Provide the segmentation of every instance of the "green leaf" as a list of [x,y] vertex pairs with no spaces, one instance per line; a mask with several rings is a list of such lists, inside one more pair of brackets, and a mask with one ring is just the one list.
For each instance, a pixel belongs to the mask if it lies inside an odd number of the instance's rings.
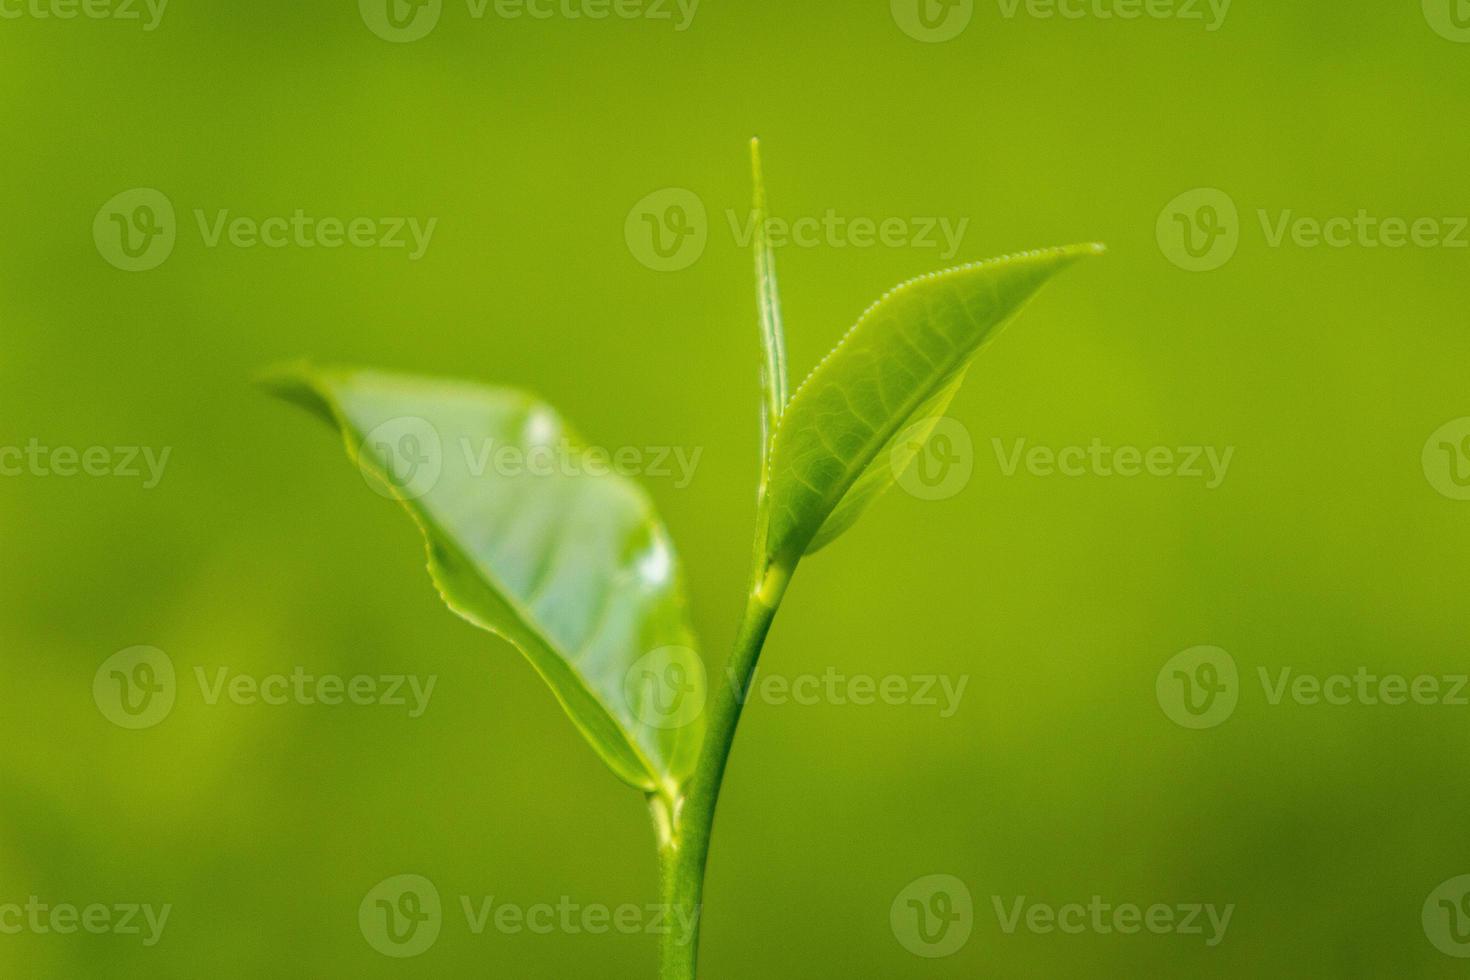
[[817,551],[843,533],[901,474],[947,407],[976,353],[1052,276],[1081,257],[1102,253],[1102,245],[1080,245],[1030,252],[972,264],[922,277],[898,286],[868,310],[800,386],[787,404],[774,440],[771,471],[771,517],[765,552],[773,566],[790,570],[803,555]]
[[769,237],[767,223],[769,217],[759,140],[754,138],[751,142],[751,157],[754,192],[753,213],[755,232],[753,243],[759,322],[763,357],[761,373],[762,391],[760,476],[758,489],[755,537],[756,570],[764,559],[764,546],[770,521],[770,495],[772,443],[789,397],[784,332],[773,250]]
[[671,796],[691,770],[704,732],[704,673],[686,617],[682,575],[672,544],[644,491],[588,458],[583,445],[551,407],[517,390],[348,369],[316,369],[305,365],[277,372],[264,381],[270,390],[321,415],[342,433],[348,452],[378,492],[401,501],[425,535],[431,576],[446,604],[461,617],[513,643],[544,678],[576,726],[620,778],[647,791]]
[[763,355],[762,375],[763,402],[762,421],[762,444],[763,492],[765,488],[764,478],[769,465],[770,443],[788,400],[788,381],[783,324],[773,250],[769,239],[767,226],[768,212],[759,140],[754,138],[751,143],[752,172],[754,188],[754,248],[758,306]]

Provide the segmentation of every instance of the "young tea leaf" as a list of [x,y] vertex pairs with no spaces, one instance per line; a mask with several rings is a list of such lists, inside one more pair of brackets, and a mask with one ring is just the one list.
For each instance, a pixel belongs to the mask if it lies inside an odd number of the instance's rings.
[[1102,253],[1101,245],[1081,245],[1030,252],[968,265],[918,278],[897,287],[869,309],[791,396],[776,433],[771,464],[771,514],[766,553],[773,566],[789,569],[805,554],[816,552],[844,532],[900,475],[951,400],[975,354],[1055,274],[1081,257]]
[[758,305],[763,355],[762,378],[763,396],[762,429],[762,470],[768,466],[771,440],[788,399],[788,384],[784,332],[774,256],[767,229],[768,210],[759,139],[751,141],[755,231],[754,248]]
[[784,332],[773,250],[768,233],[767,222],[769,217],[759,139],[753,139],[750,146],[754,192],[753,211],[755,234],[753,245],[760,331],[763,357],[761,372],[762,391],[760,477],[757,495],[756,534],[756,558],[763,558],[764,542],[769,527],[772,442],[789,397]]
[[426,536],[431,576],[448,607],[467,620],[510,641],[530,660],[588,741],[620,778],[646,791],[672,795],[692,767],[704,730],[705,673],[686,619],[682,575],[671,541],[643,490],[605,467],[588,466],[582,445],[552,408],[516,390],[347,369],[316,369],[305,365],[278,372],[264,382],[275,393],[314,412],[341,431],[348,452],[379,492],[400,500]]

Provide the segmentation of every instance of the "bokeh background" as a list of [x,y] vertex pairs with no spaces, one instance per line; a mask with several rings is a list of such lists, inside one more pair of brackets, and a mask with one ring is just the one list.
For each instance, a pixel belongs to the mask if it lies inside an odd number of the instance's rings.
[[[1420,453],[1437,428],[1469,414],[1466,249],[1270,246],[1257,215],[1435,217],[1470,215],[1463,164],[1470,149],[1470,55],[1446,3],[1235,3],[1217,29],[1178,17],[1050,18],[986,1],[942,44],[914,39],[885,0],[820,5],[705,0],[684,32],[659,19],[507,19],[447,0],[435,29],[408,44],[377,37],[354,2],[173,0],[154,31],[139,21],[43,18],[17,3],[0,22],[0,445],[169,447],[165,477],[0,477],[0,902],[172,904],[161,942],[120,935],[0,934],[0,970],[13,977],[650,977],[656,942],[645,935],[471,933],[458,899],[616,905],[657,901],[651,827],[641,800],[606,772],[517,653],[446,612],[431,589],[411,522],[366,486],[325,427],[251,387],[259,368],[296,356],[529,386],[558,405],[595,444],[701,448],[695,480],[647,482],[683,553],[710,668],[718,672],[742,602],[757,464],[758,354],[749,258],[728,225],[749,207],[746,139],[762,135],[776,215],[970,219],[957,261],[1066,241],[1105,240],[1112,252],[1060,278],[980,360],[950,413],[973,437],[973,478],[943,501],[893,492],[849,535],[802,567],[765,654],[767,673],[968,677],[957,714],[919,705],[751,704],[735,748],[709,872],[703,961],[707,977],[1461,976],[1466,966],[1431,943],[1420,910],[1438,884],[1470,871],[1468,706],[1269,703],[1256,672],[1465,674],[1470,510]],[[826,242],[779,251],[793,372],[804,375],[870,301],[896,282],[947,264],[937,249]],[[206,704],[194,668],[235,673],[436,674],[438,686],[422,718],[391,707]],[[991,440],[1235,448],[1226,480],[1004,475]],[[429,250],[207,247],[193,214],[292,215],[438,218]],[[1235,905],[1223,943],[1197,936],[1006,933],[992,902],[1088,902]],[[358,930],[357,905],[376,882],[406,872],[432,879],[447,906],[439,941],[413,960],[380,956]],[[176,706],[157,726],[133,732],[108,721],[91,694],[102,661],[140,643],[165,650],[180,673]],[[99,253],[92,222],[105,201],[139,186],[164,193],[178,212],[174,253],[149,272],[122,272]],[[1238,707],[1215,728],[1182,728],[1161,709],[1155,679],[1171,656],[1202,643],[1223,648],[1239,667]],[[968,941],[943,960],[912,955],[890,923],[890,905],[911,882],[938,873],[963,881],[976,909]],[[665,187],[691,190],[707,209],[707,247],[688,269],[653,271],[624,232],[631,207]],[[1156,227],[1165,205],[1194,188],[1219,188],[1238,206],[1235,255],[1213,272],[1186,271]]]

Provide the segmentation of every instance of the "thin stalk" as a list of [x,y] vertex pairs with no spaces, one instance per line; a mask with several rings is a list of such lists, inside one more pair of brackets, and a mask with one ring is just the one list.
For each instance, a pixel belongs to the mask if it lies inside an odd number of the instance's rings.
[[672,926],[662,939],[660,980],[696,980],[699,932],[705,871],[719,794],[745,699],[767,636],[786,589],[792,569],[759,564],[729,664],[728,683],[714,684],[706,738],[694,773],[682,798],[673,802],[656,798],[652,804],[659,834],[664,903]]
[[649,799],[659,840],[662,910],[666,930],[660,940],[660,980],[692,980],[695,976],[702,888],[702,875],[691,879],[683,856],[686,852],[676,816],[678,801],[671,802],[660,795]]

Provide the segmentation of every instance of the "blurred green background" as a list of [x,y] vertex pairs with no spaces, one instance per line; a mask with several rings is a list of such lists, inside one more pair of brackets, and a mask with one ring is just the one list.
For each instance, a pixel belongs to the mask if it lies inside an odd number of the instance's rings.
[[[852,533],[802,567],[765,654],[766,673],[968,677],[964,702],[951,718],[925,705],[751,704],[734,751],[710,867],[703,943],[707,977],[1461,976],[1466,966],[1430,941],[1420,910],[1438,884],[1470,871],[1467,706],[1270,703],[1256,672],[1464,674],[1470,503],[1446,497],[1420,450],[1442,424],[1469,415],[1466,249],[1272,246],[1257,216],[1466,216],[1470,47],[1435,3],[1235,4],[1220,25],[1168,16],[1054,18],[986,1],[942,44],[906,34],[917,13],[881,0],[816,5],[706,0],[684,31],[656,18],[511,19],[447,0],[434,30],[407,44],[377,37],[353,2],[172,2],[159,22],[44,18],[10,0],[0,23],[0,446],[170,448],[164,478],[0,476],[0,738],[0,902],[171,904],[161,942],[121,935],[0,934],[0,972],[15,977],[651,977],[652,936],[471,932],[458,902],[637,904],[657,901],[652,831],[641,800],[606,772],[517,653],[446,612],[431,588],[412,524],[366,486],[327,429],[251,387],[257,369],[295,356],[528,386],[558,405],[598,445],[702,448],[693,482],[647,481],[686,560],[696,622],[716,671],[741,609],[757,465],[758,355],[749,257],[729,227],[749,206],[746,139],[761,134],[776,215],[970,219],[956,262],[1042,245],[1101,239],[1112,252],[1060,278],[980,360],[950,413],[972,435],[974,477],[943,501],[893,491]],[[934,247],[851,247],[831,239],[779,251],[793,373],[801,377],[881,291],[948,263]],[[430,708],[205,703],[194,669],[438,676]],[[429,249],[208,247],[193,214],[292,215],[438,218]],[[1226,480],[1005,475],[992,446],[1030,444],[1234,447]],[[1004,931],[993,904],[1089,902],[1235,905],[1226,937]],[[179,673],[177,704],[157,726],[132,732],[109,722],[92,698],[93,675],[112,653],[141,643],[166,651]],[[380,956],[358,930],[358,902],[385,877],[424,874],[446,904],[439,941],[413,960]],[[177,246],[157,269],[122,272],[98,252],[93,219],[114,194],[142,186],[165,194],[177,211]],[[1219,726],[1191,731],[1162,711],[1154,683],[1171,656],[1202,643],[1224,648],[1239,666],[1238,708]],[[949,958],[912,955],[889,916],[908,884],[935,873],[957,877],[974,897],[972,934]],[[650,270],[624,231],[632,207],[664,187],[692,190],[707,208],[707,247],[681,272]],[[1166,204],[1194,188],[1220,188],[1238,208],[1236,254],[1212,272],[1187,272],[1157,225]]]

